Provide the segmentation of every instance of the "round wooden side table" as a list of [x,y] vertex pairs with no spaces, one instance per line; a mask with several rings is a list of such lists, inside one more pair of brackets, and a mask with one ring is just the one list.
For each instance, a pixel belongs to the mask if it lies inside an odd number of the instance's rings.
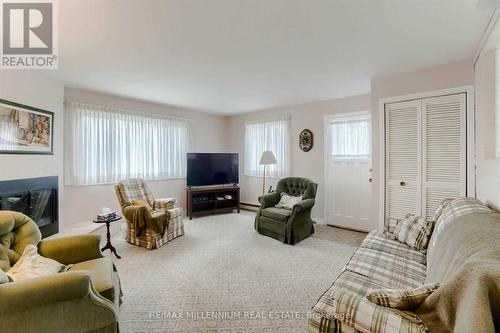
[[115,255],[117,259],[121,259],[121,257],[117,254],[116,249],[112,244],[111,242],[110,227],[110,223],[120,220],[123,217],[119,216],[118,216],[111,219],[105,220],[101,220],[93,219],[92,221],[95,223],[106,223],[107,231],[107,241],[106,245],[102,248],[101,249],[102,252],[108,249]]

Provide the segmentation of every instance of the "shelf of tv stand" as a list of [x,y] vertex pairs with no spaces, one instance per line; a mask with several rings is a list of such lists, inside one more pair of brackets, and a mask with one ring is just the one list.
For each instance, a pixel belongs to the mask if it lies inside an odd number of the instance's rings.
[[[214,214],[220,212],[224,212],[237,210],[238,214],[240,211],[240,187],[235,185],[233,186],[220,186],[198,187],[186,187],[187,216],[192,219],[193,215],[204,214]],[[231,195],[232,199],[219,200],[215,198],[218,196],[222,197],[226,195]],[[202,198],[199,202],[196,198]]]

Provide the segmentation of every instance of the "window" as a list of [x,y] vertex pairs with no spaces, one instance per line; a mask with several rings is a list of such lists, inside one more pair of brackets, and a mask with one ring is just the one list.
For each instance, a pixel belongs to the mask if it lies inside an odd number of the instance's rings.
[[272,177],[283,177],[288,175],[289,171],[289,135],[290,121],[288,117],[247,122],[245,128],[245,175],[252,176],[263,176],[263,166],[258,164],[263,152],[268,150],[273,152],[278,163],[275,165],[270,165],[266,167],[266,175]]
[[160,115],[145,114],[97,106],[71,102],[65,102],[65,147],[66,151],[65,172],[65,185],[84,185],[110,183],[116,182],[122,179],[138,177],[150,180],[157,179],[182,178],[186,176],[186,154],[188,150],[191,124],[189,120],[173,118]]
[[358,116],[333,117],[328,125],[330,127],[328,131],[329,139],[330,155],[336,158],[370,158],[370,128],[371,124],[369,115],[362,115]]

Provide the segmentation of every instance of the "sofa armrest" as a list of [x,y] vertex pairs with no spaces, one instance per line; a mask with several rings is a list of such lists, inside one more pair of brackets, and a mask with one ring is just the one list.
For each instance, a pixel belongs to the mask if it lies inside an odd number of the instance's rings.
[[280,193],[278,192],[273,192],[271,193],[265,194],[259,197],[258,199],[261,204],[261,209],[266,209],[264,208],[272,207],[279,203],[280,197]]
[[75,271],[73,272],[68,272],[21,281],[8,283],[0,285],[0,313],[3,315],[14,312],[18,312],[42,305],[47,304],[82,298],[88,296],[91,291],[91,279],[88,271]]
[[157,198],[159,199],[155,199],[153,205],[153,209],[164,209],[166,210],[175,208],[175,207],[177,200],[174,198]]
[[85,234],[83,235],[71,236],[51,239],[43,240],[38,244],[38,250],[41,255],[52,259],[64,264],[75,264],[84,261],[104,257],[100,249],[100,240],[101,236],[97,234]]
[[301,212],[312,209],[315,203],[315,199],[314,198],[311,198],[300,201],[299,203],[298,203],[294,205],[293,209],[297,212]]

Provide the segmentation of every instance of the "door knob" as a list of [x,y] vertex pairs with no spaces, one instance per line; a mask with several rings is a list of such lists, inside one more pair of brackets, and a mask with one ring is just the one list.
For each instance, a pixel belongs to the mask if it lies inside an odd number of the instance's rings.
[[403,181],[401,181],[400,184],[401,186],[405,186],[407,184]]
[[368,183],[372,183],[373,179],[370,177],[368,181],[370,182]]

